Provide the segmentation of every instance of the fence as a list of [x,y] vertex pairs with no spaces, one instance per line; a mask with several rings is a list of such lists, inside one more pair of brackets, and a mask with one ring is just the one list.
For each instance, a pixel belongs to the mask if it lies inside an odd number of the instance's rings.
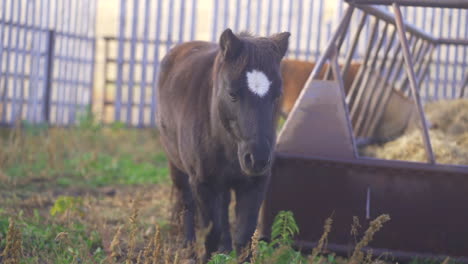
[[156,100],[156,81],[159,62],[173,44],[195,39],[197,0],[184,0],[170,1],[154,0],[134,1],[120,0],[120,6],[119,37],[105,37],[105,61],[104,116],[111,116],[111,121],[121,121],[129,125],[141,127],[150,126],[155,126]]
[[46,122],[56,125],[66,125],[74,123],[79,112],[91,104],[92,87],[95,45],[94,30],[96,9],[94,0],[1,0],[0,7],[0,125],[11,125],[17,120],[24,120],[34,123]]
[[[268,35],[281,31],[292,32],[288,57],[303,60],[316,60],[324,48],[346,5],[343,1],[307,0],[134,0],[114,0],[119,10],[117,36],[105,37],[104,102],[92,100],[96,44],[94,31],[97,0],[0,0],[0,124],[12,124],[17,118],[33,122],[48,122],[59,125],[74,124],[78,113],[93,103],[103,104],[103,114],[107,122],[120,121],[132,126],[155,126],[155,119],[157,98],[155,86],[160,58],[176,43],[200,38],[199,21],[207,20],[207,14],[212,15],[209,34],[201,39],[216,41],[224,28],[229,27],[239,32],[245,30],[261,35]],[[435,49],[425,78],[421,95],[426,100],[456,97],[464,75],[467,71],[468,52],[466,47],[456,46],[443,46]],[[431,32],[436,36],[464,39],[468,38],[468,9],[442,9],[403,7],[403,16],[409,22],[426,31]],[[362,37],[354,59],[362,60],[371,34],[370,21],[365,21]],[[344,41],[344,55],[349,51],[351,40],[348,35]],[[351,28],[356,29],[360,22],[357,15],[351,22]],[[387,45],[388,39],[383,39],[383,45]]]

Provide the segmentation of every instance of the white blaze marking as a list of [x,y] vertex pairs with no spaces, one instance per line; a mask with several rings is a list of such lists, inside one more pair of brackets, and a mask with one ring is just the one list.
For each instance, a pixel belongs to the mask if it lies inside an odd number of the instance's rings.
[[261,97],[263,97],[268,91],[270,87],[271,83],[267,77],[263,72],[256,70],[252,70],[251,72],[247,72],[247,82],[249,90],[255,94]]

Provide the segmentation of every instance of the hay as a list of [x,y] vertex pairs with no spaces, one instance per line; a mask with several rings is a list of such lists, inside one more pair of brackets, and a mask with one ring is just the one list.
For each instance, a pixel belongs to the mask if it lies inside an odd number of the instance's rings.
[[[468,99],[457,99],[459,100],[443,101],[428,103],[425,107],[426,117],[430,125],[430,130],[429,132],[433,149],[437,163],[464,165],[468,165]],[[405,134],[395,140],[382,145],[369,145],[360,150],[361,154],[365,156],[375,157],[385,159],[425,162],[427,161],[424,147],[420,131],[413,125]],[[418,122],[418,120],[412,120],[412,122]]]

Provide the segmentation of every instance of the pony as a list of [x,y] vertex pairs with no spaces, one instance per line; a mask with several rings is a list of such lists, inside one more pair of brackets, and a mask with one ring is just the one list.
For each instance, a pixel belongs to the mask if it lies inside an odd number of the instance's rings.
[[[195,216],[199,215],[201,227],[210,229],[205,239],[205,261],[215,252],[229,252],[234,248],[238,253],[247,246],[256,228],[260,207],[264,198],[270,179],[276,135],[276,118],[282,93],[282,80],[280,70],[280,62],[287,51],[290,33],[285,32],[266,37],[256,37],[247,33],[235,34],[227,28],[220,36],[219,44],[200,41],[183,43],[172,48],[161,62],[157,89],[159,102],[157,110],[157,123],[160,130],[160,140],[168,158],[170,171],[182,220],[185,245],[192,243],[196,240]],[[228,207],[231,199],[231,189],[235,194],[235,232],[231,236],[230,229]]]

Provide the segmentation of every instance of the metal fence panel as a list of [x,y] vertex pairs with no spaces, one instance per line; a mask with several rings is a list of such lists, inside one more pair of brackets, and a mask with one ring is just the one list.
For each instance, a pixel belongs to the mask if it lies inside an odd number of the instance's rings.
[[69,125],[75,123],[77,115],[88,107],[91,103],[93,79],[95,35],[94,30],[97,0],[1,0],[0,8],[0,124],[9,125],[22,120],[33,123],[48,122],[54,125]]
[[173,45],[196,38],[196,14],[197,0],[187,0],[166,1],[158,0],[120,0],[119,33],[118,37],[105,37],[105,65],[104,112],[104,122],[122,122],[130,126],[144,127],[155,126],[156,102],[156,90],[157,74],[159,67],[159,62]]

